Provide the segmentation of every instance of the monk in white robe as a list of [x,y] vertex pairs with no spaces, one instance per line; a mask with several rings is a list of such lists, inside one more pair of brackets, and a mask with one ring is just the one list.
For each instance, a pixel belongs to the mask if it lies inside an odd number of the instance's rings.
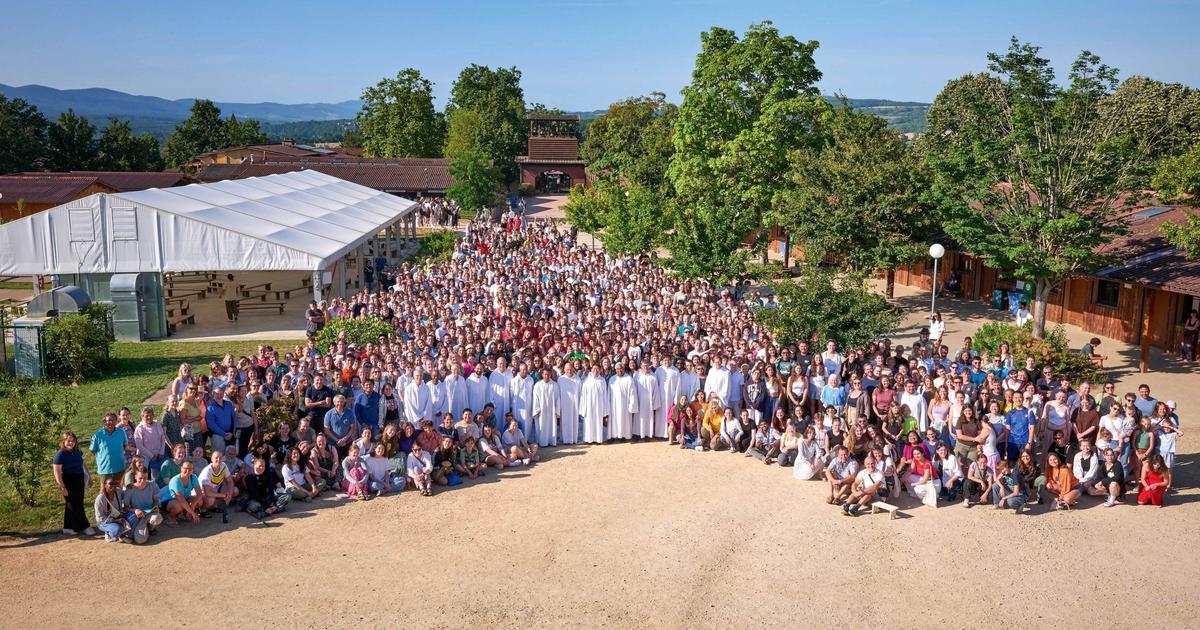
[[452,368],[452,373],[443,381],[446,389],[449,401],[449,412],[453,414],[455,418],[461,417],[463,411],[469,408],[468,393],[466,381],[462,374],[462,370],[461,365],[457,364]]
[[529,374],[527,364],[522,364],[517,374],[512,377],[510,384],[510,409],[519,426],[525,433],[527,438],[531,443],[537,441],[536,428],[530,421],[530,413],[532,404],[534,380]]
[[425,384],[429,392],[431,414],[436,423],[439,422],[442,416],[449,411],[449,398],[445,383],[441,380],[439,370],[433,370],[430,381]]
[[633,435],[638,438],[653,438],[656,412],[661,405],[660,386],[656,377],[650,370],[650,363],[646,360],[634,376],[634,380],[637,390],[638,404],[634,420]]
[[669,357],[663,357],[661,364],[654,372],[659,384],[661,405],[656,411],[653,437],[667,437],[667,416],[670,406],[678,397],[680,393],[680,372],[672,365]]
[[556,382],[559,388],[560,424],[558,439],[559,444],[575,444],[578,440],[580,397],[581,385],[580,381],[575,375],[574,366],[568,361],[563,375],[558,378]]
[[593,366],[589,375],[582,384],[580,390],[579,412],[583,418],[583,442],[597,444],[604,442],[604,424],[610,415],[611,399],[607,382],[600,374],[599,366]]
[[512,374],[507,368],[507,361],[501,356],[497,361],[497,368],[490,373],[488,380],[489,385],[487,402],[494,404],[496,417],[502,421],[505,415],[511,408],[511,390]]
[[632,377],[625,370],[624,363],[617,363],[616,373],[610,378],[609,387],[612,400],[609,427],[609,439],[628,439],[632,437],[633,419],[638,410],[638,403],[637,388]]
[[537,442],[540,447],[552,446],[557,445],[558,431],[558,422],[560,411],[560,398],[558,385],[553,379],[549,369],[543,369],[541,379],[532,387],[531,421],[536,428]]
[[696,391],[699,391],[701,387],[701,381],[695,367],[689,365],[687,369],[680,373],[680,393],[685,396],[690,401],[694,400]]
[[488,402],[489,384],[489,380],[481,375],[481,369],[478,368],[473,370],[471,375],[465,379],[467,394],[467,407],[475,413],[482,412],[484,405]]

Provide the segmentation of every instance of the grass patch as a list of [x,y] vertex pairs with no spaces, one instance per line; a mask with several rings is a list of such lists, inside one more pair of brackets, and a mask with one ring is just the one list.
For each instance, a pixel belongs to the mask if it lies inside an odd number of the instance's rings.
[[6,289],[25,290],[32,293],[32,282],[0,282],[0,289]]
[[[180,363],[189,362],[200,372],[206,372],[208,363],[221,358],[228,352],[237,356],[254,354],[260,344],[271,345],[282,351],[288,351],[297,344],[297,340],[253,340],[247,341],[182,342],[118,342],[113,344],[110,365],[104,377],[86,382],[74,388],[79,405],[76,415],[69,423],[69,428],[78,435],[89,471],[95,472],[94,458],[86,449],[92,434],[101,426],[103,414],[128,406],[136,417],[142,402],[175,378]],[[53,476],[48,472],[36,505],[33,509],[22,505],[7,482],[0,486],[0,534],[26,534],[61,530],[62,500],[53,481]],[[91,497],[99,489],[94,485],[88,492]],[[90,511],[91,500],[85,503]]]

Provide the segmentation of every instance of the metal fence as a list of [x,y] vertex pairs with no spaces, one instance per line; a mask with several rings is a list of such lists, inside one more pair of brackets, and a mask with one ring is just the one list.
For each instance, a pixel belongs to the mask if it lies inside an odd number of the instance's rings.
[[47,356],[44,330],[39,327],[20,327],[7,324],[0,324],[0,375],[33,379],[43,379],[47,373]]

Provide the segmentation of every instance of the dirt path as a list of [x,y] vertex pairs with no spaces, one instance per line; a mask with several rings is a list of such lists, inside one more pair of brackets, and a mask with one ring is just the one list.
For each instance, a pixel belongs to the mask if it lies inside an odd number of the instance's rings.
[[[660,443],[558,448],[546,462],[422,499],[414,493],[346,506],[333,499],[297,507],[265,529],[238,513],[229,527],[212,518],[199,526],[169,531],[142,548],[87,540],[42,539],[0,547],[0,589],[22,595],[3,599],[0,610],[10,627],[63,627],[102,618],[139,618],[127,602],[142,601],[156,609],[173,582],[187,589],[187,608],[200,616],[173,620],[182,627],[211,626],[210,610],[234,610],[225,620],[237,627],[267,623],[288,627],[390,627],[413,622],[428,627],[694,627],[698,626],[855,627],[908,625],[961,627],[969,619],[982,626],[1076,626],[1099,613],[1114,626],[1181,627],[1195,625],[1200,578],[1191,549],[1197,548],[1200,491],[1185,490],[1168,509],[1088,506],[1071,512],[995,513],[989,508],[905,508],[905,518],[842,517],[823,503],[820,483],[795,481],[783,470],[730,454],[683,452]],[[1149,604],[1130,593],[1159,580]],[[1194,465],[1194,453],[1180,457],[1184,467]],[[109,587],[94,588],[103,574]]]

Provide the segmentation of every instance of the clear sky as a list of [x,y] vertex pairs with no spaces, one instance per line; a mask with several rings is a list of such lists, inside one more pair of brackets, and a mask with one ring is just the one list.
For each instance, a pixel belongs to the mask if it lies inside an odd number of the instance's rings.
[[527,100],[571,110],[601,109],[614,100],[658,90],[678,102],[678,90],[688,82],[701,32],[715,25],[743,31],[752,22],[770,19],[786,34],[821,42],[816,56],[824,91],[853,97],[930,101],[949,78],[984,69],[986,52],[1005,49],[1011,34],[1036,44],[1063,70],[1081,49],[1091,50],[1122,71],[1200,87],[1200,2],[1192,0],[1013,0],[1003,1],[823,0],[569,0],[481,1],[439,0],[245,1],[207,0],[203,2],[4,0],[0,20],[0,83],[16,85],[35,83],[61,88],[102,87],[169,98],[202,97],[225,101],[294,103],[354,99],[364,87],[407,66],[416,67],[434,83],[440,106],[462,66],[472,63],[520,68]]

